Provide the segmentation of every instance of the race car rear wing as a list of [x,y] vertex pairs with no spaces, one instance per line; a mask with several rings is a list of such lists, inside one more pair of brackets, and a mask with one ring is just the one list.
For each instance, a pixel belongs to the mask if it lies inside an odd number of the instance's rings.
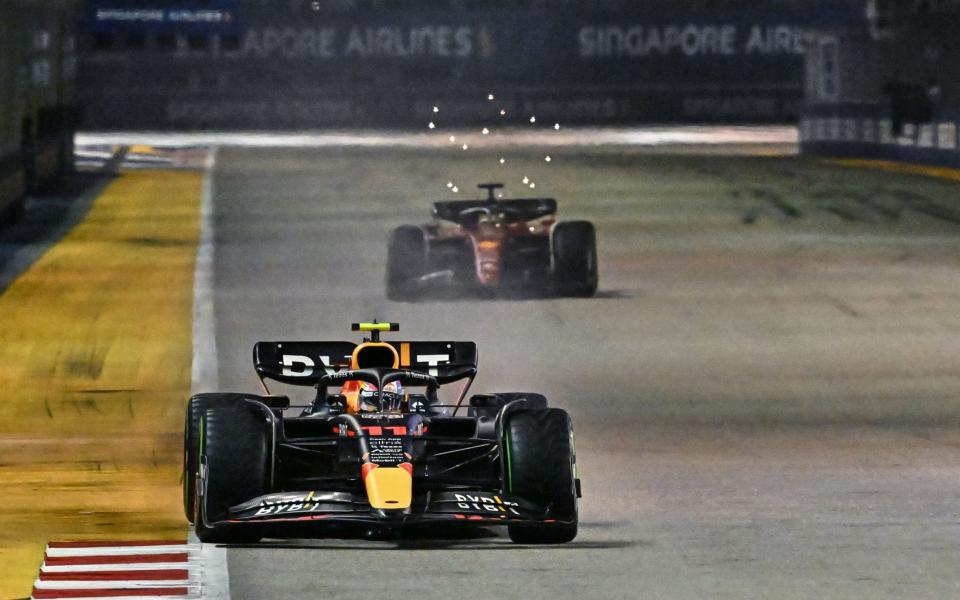
[[[293,385],[310,386],[316,385],[324,374],[350,368],[351,356],[357,344],[343,341],[295,341],[291,342],[259,342],[254,345],[253,352],[254,367],[259,377]],[[400,368],[424,373],[434,376],[441,383],[448,383],[469,377],[476,373],[478,358],[477,348],[475,342],[459,341],[389,341],[400,357]]]
[[463,213],[472,209],[483,208],[506,211],[514,215],[516,220],[530,221],[557,213],[557,204],[555,199],[549,198],[526,198],[524,199],[515,199],[497,200],[492,202],[480,200],[450,201],[435,202],[432,207],[432,216],[437,219],[460,223],[463,219]]

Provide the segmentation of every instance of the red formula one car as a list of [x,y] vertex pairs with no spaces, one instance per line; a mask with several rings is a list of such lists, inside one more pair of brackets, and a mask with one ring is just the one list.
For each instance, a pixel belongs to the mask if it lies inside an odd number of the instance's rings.
[[496,191],[503,184],[491,183],[477,186],[488,191],[487,199],[435,202],[432,209],[433,222],[422,226],[405,225],[395,229],[390,236],[387,261],[386,284],[388,298],[397,301],[414,301],[432,293],[481,293],[516,292],[558,296],[590,297],[596,292],[598,282],[595,228],[592,223],[585,221],[556,222],[557,202],[551,198],[498,199]]
[[[475,395],[463,402],[477,371],[477,346],[470,341],[380,341],[380,331],[397,331],[396,323],[354,323],[354,329],[373,334],[359,344],[345,341],[259,342],[254,346],[254,366],[265,388],[267,380],[308,388],[311,394],[305,403],[293,405],[289,397],[238,393],[196,394],[187,405],[184,446],[184,509],[203,542],[256,542],[262,537],[322,537],[354,527],[391,534],[417,527],[433,535],[447,528],[505,526],[514,542],[537,544],[570,542],[577,534],[579,488],[571,417],[562,409],[548,408],[545,397],[535,393],[499,393]],[[441,404],[439,387],[461,381],[455,403]]]

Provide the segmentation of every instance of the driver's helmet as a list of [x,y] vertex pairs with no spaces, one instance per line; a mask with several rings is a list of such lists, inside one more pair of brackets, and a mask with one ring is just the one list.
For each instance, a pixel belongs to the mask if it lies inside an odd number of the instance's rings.
[[371,383],[365,382],[360,382],[358,393],[358,403],[360,412],[401,412],[403,408],[404,396],[404,390],[401,382],[392,382],[385,385],[382,394],[377,394],[377,386]]

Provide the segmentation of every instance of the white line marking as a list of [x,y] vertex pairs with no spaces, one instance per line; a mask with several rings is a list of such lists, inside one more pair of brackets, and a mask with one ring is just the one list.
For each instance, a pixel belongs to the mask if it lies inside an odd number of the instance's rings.
[[99,547],[72,547],[66,548],[48,547],[45,554],[50,557],[73,557],[96,556],[117,556],[163,554],[188,552],[191,548],[185,544],[172,545],[134,546]]
[[171,588],[187,588],[190,595],[200,591],[198,584],[190,584],[187,580],[179,581],[151,581],[145,580],[123,581],[45,581],[37,579],[34,584],[34,589],[55,590],[79,590],[98,589],[102,590],[123,589],[127,588],[134,589],[151,588],[159,591]]
[[193,569],[199,564],[198,560],[170,563],[122,563],[96,564],[72,565],[41,565],[41,573],[63,573],[86,572],[119,571],[145,571],[179,569]]
[[[214,314],[214,203],[213,173],[216,162],[217,147],[213,147],[207,157],[201,205],[200,242],[198,247],[195,272],[193,315],[193,330],[192,393],[217,390],[219,386],[218,363]],[[198,576],[201,588],[201,597],[207,600],[230,600],[230,591],[227,552],[225,548],[209,544],[201,544],[191,528],[188,541],[199,550],[200,561]]]
[[93,158],[108,160],[113,157],[113,153],[109,151],[102,151],[91,149],[81,148],[74,151],[75,157],[88,158],[92,159]]
[[200,216],[200,236],[195,265],[195,271],[192,333],[193,337],[192,381],[192,394],[204,391],[214,391],[218,389],[218,375],[217,350],[215,334],[213,281],[214,255],[213,222],[213,169],[215,165],[217,148],[212,148],[208,155],[203,185]]
[[[648,127],[569,128],[561,132],[552,130],[542,132],[524,131],[498,132],[471,143],[479,147],[574,146],[616,145],[639,146],[657,146],[675,144],[796,144],[798,140],[798,128],[790,126],[652,126]],[[423,132],[400,132],[360,131],[297,132],[281,133],[259,132],[221,132],[211,131],[195,133],[117,132],[87,132],[76,134],[77,146],[128,145],[144,144],[165,147],[231,146],[238,147],[391,147],[444,148],[449,146],[447,135],[439,135]],[[469,135],[467,130],[449,132],[457,135]]]
[[[134,596],[100,596],[90,597],[84,596],[81,600],[169,600],[179,598],[186,598],[190,596],[178,595],[167,595],[145,596],[138,595]],[[57,596],[57,598],[71,598],[71,596]]]
[[191,529],[190,534],[190,542],[200,544],[200,552],[201,562],[198,578],[200,585],[200,597],[206,600],[230,600],[230,588],[227,552],[226,548],[211,544],[201,544]]

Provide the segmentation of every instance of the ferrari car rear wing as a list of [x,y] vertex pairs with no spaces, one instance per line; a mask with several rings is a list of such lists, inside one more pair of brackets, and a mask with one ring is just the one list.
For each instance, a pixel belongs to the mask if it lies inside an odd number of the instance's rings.
[[[292,385],[315,386],[324,374],[350,368],[351,356],[358,344],[342,341],[292,341],[282,342],[260,341],[253,346],[254,367],[259,377]],[[447,383],[471,376],[476,372],[478,356],[476,343],[467,341],[389,341],[400,357],[400,368],[425,373],[434,377],[441,383]]]
[[460,222],[465,212],[477,209],[493,209],[513,213],[517,220],[529,221],[555,214],[557,210],[557,203],[555,199],[549,198],[525,198],[523,199],[510,199],[490,201],[476,200],[435,202],[432,207],[432,216],[436,219],[454,222]]

